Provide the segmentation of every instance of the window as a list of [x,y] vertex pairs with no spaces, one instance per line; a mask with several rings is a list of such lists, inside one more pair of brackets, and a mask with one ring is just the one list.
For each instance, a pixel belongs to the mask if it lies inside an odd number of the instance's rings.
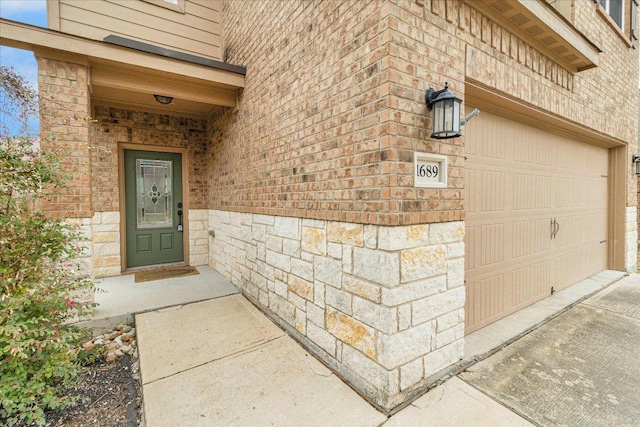
[[623,0],[598,0],[600,4],[621,29],[624,29],[623,22]]
[[185,11],[185,0],[143,0],[149,3],[179,12],[184,13]]

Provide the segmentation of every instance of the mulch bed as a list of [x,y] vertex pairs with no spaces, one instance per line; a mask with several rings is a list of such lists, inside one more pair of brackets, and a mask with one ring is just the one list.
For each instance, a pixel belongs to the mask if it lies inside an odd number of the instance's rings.
[[[139,407],[141,403],[141,392],[139,382],[134,379],[132,375],[130,356],[125,355],[112,362],[107,362],[103,359],[88,367],[88,371],[82,380],[71,393],[80,396],[73,406],[59,410],[46,412],[46,427],[123,427],[134,427],[138,425]],[[5,424],[0,419],[0,425]]]
[[102,427],[121,426],[134,427],[138,425],[136,418],[137,413],[136,408],[136,383],[131,374],[131,364],[129,356],[123,356],[112,362],[98,361],[89,367],[89,371],[73,392],[80,396],[75,405],[62,410],[49,412],[46,416],[47,421],[46,426],[57,427],[80,427],[89,426]]

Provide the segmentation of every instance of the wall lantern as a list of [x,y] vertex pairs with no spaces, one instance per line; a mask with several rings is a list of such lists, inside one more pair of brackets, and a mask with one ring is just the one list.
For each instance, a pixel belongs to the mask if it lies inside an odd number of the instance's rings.
[[462,100],[458,98],[448,90],[448,83],[445,83],[444,89],[437,91],[430,87],[426,92],[425,100],[428,107],[433,113],[432,125],[433,127],[431,138],[442,139],[452,138],[461,136],[462,127],[472,118],[479,114],[479,110],[475,109],[471,114],[461,119],[460,115],[460,111]]
[[632,155],[632,163],[635,163],[636,175],[640,176],[640,155],[636,154]]
[[155,97],[156,101],[160,103],[160,104],[167,105],[171,103],[173,99],[173,97],[154,94],[153,96]]

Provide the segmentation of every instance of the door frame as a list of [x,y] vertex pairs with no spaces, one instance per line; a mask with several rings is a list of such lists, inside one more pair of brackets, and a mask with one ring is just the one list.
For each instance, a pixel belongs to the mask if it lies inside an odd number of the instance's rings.
[[[120,239],[121,273],[129,271],[127,264],[126,239],[126,214],[124,153],[125,150],[133,150],[153,152],[174,153],[181,154],[182,158],[182,168],[183,216],[183,260],[184,265],[190,265],[189,252],[189,218],[188,175],[187,166],[189,162],[187,149],[162,146],[127,143],[118,143],[118,175],[120,226]],[[135,269],[158,267],[162,266],[162,264],[154,266],[136,267]]]

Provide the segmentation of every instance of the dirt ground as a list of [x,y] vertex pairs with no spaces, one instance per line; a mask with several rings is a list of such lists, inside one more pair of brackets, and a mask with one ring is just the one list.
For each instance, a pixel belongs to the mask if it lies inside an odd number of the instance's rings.
[[136,397],[141,395],[136,389],[137,385],[131,374],[131,365],[129,356],[123,356],[112,362],[100,361],[90,366],[86,376],[73,392],[80,396],[74,406],[57,411],[47,412],[46,417],[48,427],[82,427],[89,426],[102,427],[129,426],[133,427],[138,426]]
[[[125,355],[112,362],[107,362],[103,359],[89,366],[88,371],[80,383],[69,393],[80,396],[73,406],[58,410],[46,412],[46,427],[136,427],[139,423],[139,407],[141,403],[141,392],[139,382],[132,377],[130,357]],[[4,425],[4,421],[0,419],[0,425]],[[25,423],[17,426],[24,427]]]

